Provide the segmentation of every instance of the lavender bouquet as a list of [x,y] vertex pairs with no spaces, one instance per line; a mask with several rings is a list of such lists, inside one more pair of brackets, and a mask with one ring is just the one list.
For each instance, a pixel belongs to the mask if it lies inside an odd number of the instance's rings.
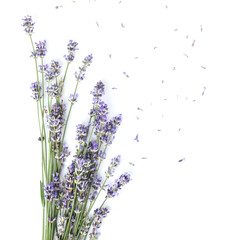
[[[104,92],[104,84],[100,81],[96,84],[91,92],[93,96],[88,125],[80,124],[76,125],[76,138],[77,144],[72,163],[68,166],[66,174],[62,175],[62,170],[65,160],[70,154],[69,150],[64,141],[67,127],[71,111],[78,98],[77,88],[79,83],[84,79],[86,70],[92,62],[93,56],[89,55],[84,58],[82,67],[79,67],[79,71],[75,73],[76,83],[74,91],[68,98],[69,106],[66,106],[62,98],[64,85],[69,67],[75,57],[75,53],[78,49],[78,43],[74,41],[70,40],[67,46],[68,53],[64,57],[67,63],[64,75],[61,78],[61,66],[58,61],[52,60],[49,65],[44,63],[44,58],[47,52],[46,41],[40,41],[34,44],[32,37],[35,23],[33,21],[31,16],[24,16],[22,26],[30,39],[32,47],[32,56],[35,62],[36,72],[36,81],[31,84],[32,97],[36,102],[40,137],[39,139],[41,145],[42,173],[40,184],[41,201],[43,210],[42,239],[49,240],[57,239],[62,240],[85,240],[89,235],[89,239],[94,240],[98,238],[99,234],[98,230],[104,217],[106,217],[109,212],[105,204],[108,199],[116,196],[121,188],[130,181],[130,173],[124,173],[110,185],[106,183],[109,178],[113,176],[114,171],[120,162],[120,156],[114,157],[111,161],[104,175],[104,181],[100,174],[100,167],[106,156],[107,147],[112,143],[116,132],[121,122],[122,118],[121,114],[108,120],[108,106],[102,99]],[[95,204],[102,190],[106,191],[104,199],[101,205],[96,208]]]

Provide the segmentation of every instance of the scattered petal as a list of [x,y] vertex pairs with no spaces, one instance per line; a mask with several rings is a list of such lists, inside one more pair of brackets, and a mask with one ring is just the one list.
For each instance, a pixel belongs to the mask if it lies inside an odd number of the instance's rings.
[[194,46],[195,42],[195,40],[193,40],[192,47]]
[[139,134],[137,134],[134,140],[135,142],[135,139],[138,143],[139,142],[138,135]]
[[185,158],[178,160],[178,162],[181,162],[185,160]]
[[206,88],[205,86],[204,89],[202,93],[202,97],[204,95]]
[[131,162],[129,162],[130,165],[135,166],[135,164]]
[[124,75],[129,78],[129,74],[128,76],[126,72],[123,72]]

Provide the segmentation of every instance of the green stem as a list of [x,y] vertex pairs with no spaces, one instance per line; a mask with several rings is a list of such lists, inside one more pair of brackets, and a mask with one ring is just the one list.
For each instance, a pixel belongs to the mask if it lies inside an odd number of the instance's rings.
[[44,224],[45,218],[45,207],[43,207],[43,218],[42,222],[43,220],[42,225],[43,225],[42,228],[42,240],[44,240],[44,236],[45,232],[44,226],[45,222]]
[[60,94],[62,94],[62,89],[63,91],[64,84],[66,77],[69,65],[69,61],[68,60],[67,64],[64,76],[62,81],[62,85],[61,89]]

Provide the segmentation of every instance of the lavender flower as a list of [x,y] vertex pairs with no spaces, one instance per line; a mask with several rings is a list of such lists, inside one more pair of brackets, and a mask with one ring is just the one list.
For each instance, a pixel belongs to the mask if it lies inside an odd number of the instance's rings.
[[60,152],[61,153],[56,152],[55,157],[56,160],[60,162],[60,166],[63,166],[63,164],[65,160],[70,154],[69,150],[68,149],[64,143],[62,149]]
[[48,69],[49,65],[48,67],[48,64],[44,64],[46,65],[41,66],[43,65],[39,65],[39,72],[44,73],[46,73]]
[[58,77],[60,73],[61,66],[58,61],[52,60],[50,64],[50,70],[52,73],[54,77]]
[[58,200],[58,191],[59,189],[57,185],[59,184],[55,183],[52,181],[53,182],[49,183],[45,186],[44,187],[44,195],[45,199],[49,201]]
[[77,132],[76,136],[76,140],[81,144],[85,143],[87,136],[89,128],[89,127],[82,124],[79,124],[75,127],[77,127],[76,133]]
[[116,132],[118,127],[121,123],[122,119],[122,115],[120,113],[119,115],[110,120],[111,121],[106,122],[101,133],[100,137],[100,141],[104,142],[108,144],[112,144],[113,138],[114,140],[114,135]]
[[109,212],[110,211],[106,208],[98,208],[100,209],[95,209],[94,211],[94,215],[96,218],[94,222],[92,223],[93,229],[92,227],[92,232],[89,234],[90,238],[90,240],[94,240],[98,239],[98,238],[100,235],[100,233],[96,230],[100,228],[103,218],[105,218]]
[[34,55],[34,56],[41,57],[41,58],[45,57],[47,51],[46,46],[46,42],[45,40],[41,42],[40,40],[39,43],[35,43],[36,47],[36,49]]
[[99,217],[105,218],[109,212],[110,211],[106,208],[98,208],[100,209],[95,209],[94,212],[95,215]]
[[92,92],[91,90],[91,94],[93,95],[93,104],[97,104],[99,101],[99,100],[102,96],[103,94],[104,96],[104,85],[102,81],[101,81],[97,82],[97,83],[94,88]]
[[105,197],[112,198],[118,195],[118,191],[132,179],[130,179],[130,175],[129,173],[125,173],[121,175],[118,180],[117,179],[113,185],[108,187],[107,192],[107,196]]
[[78,43],[73,41],[74,40],[70,40],[67,46],[68,51],[68,55],[64,55],[64,57],[68,62],[69,63],[70,63],[74,60],[75,56],[75,51],[79,49],[77,47]]
[[100,177],[97,175],[93,182],[92,187],[94,190],[98,190],[101,186],[102,177]]
[[31,96],[34,100],[38,101],[40,97],[41,98],[42,98],[41,91],[42,87],[40,85],[39,86],[37,82],[32,82],[30,87],[32,91],[32,96]]
[[79,49],[77,47],[78,43],[72,40],[69,40],[69,42],[67,46],[68,52],[74,52]]
[[35,23],[33,21],[31,16],[28,15],[26,16],[21,20],[23,20],[23,24],[22,25],[24,28],[24,30],[27,34],[32,35],[34,28]]
[[50,81],[53,80],[53,79],[58,77],[60,73],[61,66],[58,61],[52,60],[50,64],[50,68],[47,68],[45,73],[45,77],[46,81]]
[[60,87],[56,84],[51,84],[51,86],[49,87],[47,87],[47,92],[50,97],[58,98],[60,95]]
[[69,99],[68,100],[72,103],[70,104],[75,104],[73,103],[77,102],[78,94],[73,95],[75,94],[70,94]]
[[92,62],[93,57],[91,53],[89,56],[88,54],[88,56],[84,58],[83,62],[83,66],[81,67],[79,67],[79,73],[77,72],[75,72],[75,76],[77,81],[81,81],[84,80],[85,76],[85,73],[88,66],[90,66],[90,65]]
[[112,176],[113,176],[113,174],[116,168],[120,163],[120,155],[118,155],[118,156],[112,159],[111,158],[111,163],[109,167],[108,166],[108,171],[106,173],[106,177],[108,178]]
[[61,140],[62,130],[63,124],[64,126],[65,119],[63,118],[65,110],[65,106],[64,104],[54,103],[51,108],[51,112],[47,119],[48,123],[48,127],[50,132],[51,132],[51,141],[59,143]]
[[[108,105],[103,101],[98,101],[97,105],[96,114],[95,125],[97,126],[96,130],[98,131],[100,124],[102,124],[106,123],[107,119],[108,111]],[[96,112],[92,113],[95,114],[95,113]],[[92,117],[92,114],[91,115]]]

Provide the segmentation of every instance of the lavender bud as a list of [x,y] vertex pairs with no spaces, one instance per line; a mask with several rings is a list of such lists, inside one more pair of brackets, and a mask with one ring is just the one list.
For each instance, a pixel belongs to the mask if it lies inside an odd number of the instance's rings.
[[22,26],[24,27],[24,31],[28,34],[30,35],[32,34],[34,29],[34,25],[35,23],[33,21],[31,16],[28,15],[26,16],[22,19],[23,21],[23,22]]
[[75,104],[73,103],[77,102],[78,94],[73,95],[75,94],[70,94],[69,99],[68,100],[72,103],[70,104]]
[[118,191],[132,179],[130,179],[130,175],[129,173],[125,173],[121,175],[118,180],[117,179],[113,185],[108,187],[107,192],[107,196],[105,197],[112,198],[118,195]]
[[120,163],[120,155],[118,155],[118,156],[112,159],[111,158],[111,163],[109,167],[108,166],[108,171],[106,173],[106,177],[108,178],[112,176],[113,176],[113,174],[116,169],[116,168]]
[[77,127],[76,133],[77,132],[76,136],[76,140],[81,144],[85,143],[87,136],[89,128],[89,127],[82,124],[79,124],[75,127]]
[[38,101],[40,97],[41,98],[42,98],[41,91],[42,87],[40,85],[39,86],[37,82],[32,82],[34,83],[31,83],[30,87],[32,91],[32,96],[31,96],[34,100]]
[[74,59],[75,55],[75,51],[79,49],[77,47],[78,43],[73,41],[74,40],[70,40],[67,46],[68,51],[68,55],[64,55],[64,57],[70,64]]
[[36,47],[35,53],[36,55],[37,56],[42,58],[45,57],[47,51],[46,46],[46,42],[45,40],[41,42],[40,40],[39,43],[35,43]]
[[58,98],[60,95],[60,88],[57,84],[53,84],[49,87],[47,87],[47,92],[50,97]]

